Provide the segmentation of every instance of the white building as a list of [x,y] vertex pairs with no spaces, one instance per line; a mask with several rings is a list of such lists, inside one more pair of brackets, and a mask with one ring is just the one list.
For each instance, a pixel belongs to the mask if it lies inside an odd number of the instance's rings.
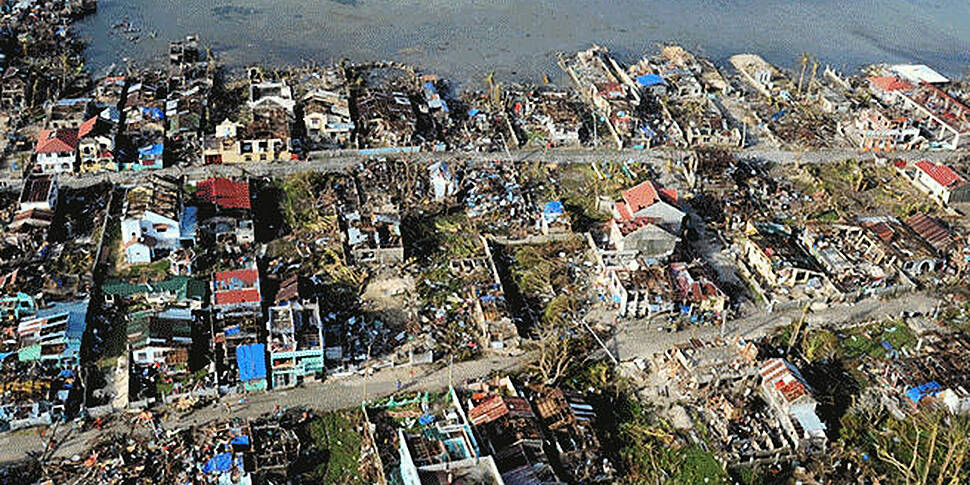
[[125,216],[121,223],[122,241],[126,256],[126,261],[130,264],[138,264],[149,263],[179,247],[181,236],[179,216],[181,202],[179,196],[179,181],[160,177],[152,177],[146,185],[136,187],[128,191],[126,201]]
[[78,154],[78,141],[76,129],[62,129],[60,130],[44,130],[39,133],[35,149],[36,159],[35,171],[43,174],[74,173]]

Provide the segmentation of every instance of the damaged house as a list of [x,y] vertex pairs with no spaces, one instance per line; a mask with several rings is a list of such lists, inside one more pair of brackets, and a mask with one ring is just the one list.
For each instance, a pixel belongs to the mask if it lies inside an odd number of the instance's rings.
[[8,227],[12,231],[18,231],[22,226],[35,227],[48,227],[52,223],[58,199],[58,187],[56,175],[28,175],[24,180],[19,200],[19,207]]
[[397,91],[389,92],[375,89],[367,92],[356,99],[356,108],[358,120],[357,126],[361,132],[358,141],[359,148],[378,147],[397,147],[413,145],[417,127],[417,119],[412,103],[407,94]]
[[274,110],[265,109],[253,113],[253,121],[247,125],[227,119],[217,125],[215,135],[206,137],[203,155],[205,164],[238,163],[260,161],[279,161],[292,160],[290,125],[286,112],[280,109]]
[[505,378],[498,382],[487,382],[471,384],[468,389],[474,393],[467,402],[467,412],[468,420],[481,440],[481,445],[494,459],[503,480],[509,484],[533,485],[561,483],[556,475],[544,450],[540,423],[530,404],[515,388],[508,379]]
[[343,148],[348,147],[355,127],[350,115],[349,102],[346,96],[328,90],[312,90],[302,98],[303,112],[303,120],[307,136],[312,144]]
[[825,452],[827,441],[825,433],[827,428],[817,415],[815,410],[818,403],[812,395],[812,391],[798,370],[784,359],[775,358],[762,362],[759,372],[762,378],[761,393],[786,431],[796,450],[803,450],[809,452]]
[[78,158],[78,129],[68,128],[57,130],[43,130],[38,134],[37,143],[34,151],[36,156],[34,171],[41,174],[74,173]]
[[767,288],[804,286],[825,291],[829,285],[827,278],[813,258],[804,250],[795,236],[785,228],[776,224],[764,223],[753,224],[749,222],[741,243],[741,256],[747,266]]
[[970,184],[966,178],[948,165],[934,163],[927,160],[922,160],[911,164],[901,161],[895,163],[898,171],[918,189],[940,204],[946,206],[956,203],[963,203],[970,202]]
[[181,193],[181,183],[179,179],[154,176],[127,192],[124,209],[125,215],[121,223],[122,243],[127,264],[143,264],[158,260],[181,246],[182,238],[180,224],[182,208]]
[[325,334],[320,315],[319,303],[315,299],[303,298],[300,294],[300,280],[296,275],[282,282],[274,305],[268,309],[269,317],[267,323],[269,360],[273,388],[283,388],[297,386],[309,377],[325,371]]
[[80,173],[94,173],[109,170],[117,170],[114,153],[115,143],[113,132],[115,127],[100,116],[95,116],[82,123],[78,131],[80,159]]
[[245,391],[265,390],[267,386],[266,346],[259,338],[262,317],[260,279],[258,269],[253,265],[240,269],[216,272],[211,282],[213,330],[217,368],[219,372],[218,381],[221,386],[239,384]]

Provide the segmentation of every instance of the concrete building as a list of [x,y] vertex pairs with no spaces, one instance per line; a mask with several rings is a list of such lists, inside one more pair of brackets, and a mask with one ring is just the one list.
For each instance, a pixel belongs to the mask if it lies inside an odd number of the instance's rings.
[[774,358],[762,363],[759,371],[762,378],[761,393],[792,441],[795,449],[808,452],[824,451],[827,443],[825,432],[826,426],[819,418],[815,410],[818,403],[812,395],[812,391],[798,370],[784,359]]
[[78,159],[78,131],[74,129],[62,129],[60,130],[44,130],[39,133],[35,150],[36,157],[35,172],[46,174],[73,173]]
[[121,222],[122,243],[125,253],[126,261],[130,264],[140,264],[149,263],[163,257],[180,246],[181,239],[180,216],[182,208],[181,193],[181,180],[162,177],[151,177],[144,183],[129,190],[125,202],[125,215]]
[[269,308],[267,325],[270,372],[273,388],[293,387],[303,382],[308,377],[325,371],[325,334],[317,300],[302,299],[299,294],[299,278],[294,276],[283,283],[274,305]]
[[920,190],[927,194],[934,200],[944,206],[956,203],[970,202],[970,184],[965,176],[961,175],[948,165],[936,164],[927,160],[922,160],[909,165],[904,162],[897,162],[897,167],[905,177],[909,180]]

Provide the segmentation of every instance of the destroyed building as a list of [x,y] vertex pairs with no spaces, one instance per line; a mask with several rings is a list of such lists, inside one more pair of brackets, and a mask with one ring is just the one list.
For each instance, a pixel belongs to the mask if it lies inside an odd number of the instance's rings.
[[268,309],[267,334],[267,344],[273,388],[283,388],[295,386],[317,374],[325,371],[325,330],[320,314],[319,303],[314,299],[300,297],[300,278],[294,275],[283,282],[276,296],[274,305]]
[[932,333],[924,336],[916,354],[908,354],[885,362],[885,372],[879,374],[879,381],[894,392],[896,398],[904,402],[912,408],[941,404],[954,414],[970,414],[970,385],[967,381],[970,350],[970,340],[963,333],[947,334]]
[[646,132],[640,132],[640,121],[635,114],[642,99],[639,90],[633,89],[634,83],[627,73],[610,54],[608,50],[598,45],[569,58],[560,55],[559,64],[576,85],[580,93],[598,115],[606,118],[609,131],[619,148],[628,143],[636,144],[643,138]]
[[250,124],[238,123],[227,119],[216,126],[215,135],[206,136],[203,154],[204,164],[212,164],[277,161],[292,160],[290,123],[284,109],[265,109],[254,113]]
[[859,235],[852,247],[862,252],[864,258],[875,264],[890,265],[899,269],[914,277],[942,270],[946,263],[941,254],[923,240],[908,226],[893,218],[866,217],[858,220],[868,231]]
[[669,274],[663,266],[659,265],[639,267],[635,269],[619,268],[608,268],[605,275],[606,289],[610,302],[620,317],[629,318],[641,318],[675,311],[678,306],[678,298]]
[[559,465],[563,468],[566,481],[570,483],[608,483],[614,480],[615,470],[603,452],[597,434],[597,413],[581,394],[556,388],[535,388],[531,399],[542,426],[547,430],[558,454]]
[[741,254],[744,262],[764,285],[770,289],[776,287],[789,287],[802,286],[820,291],[828,290],[829,282],[822,269],[800,244],[795,236],[787,229],[776,224],[763,223],[749,224],[741,243]]
[[540,422],[529,403],[507,378],[470,384],[469,389],[473,393],[466,403],[468,420],[481,440],[482,452],[493,457],[504,482],[511,484],[535,485],[560,482],[544,450]]
[[363,135],[358,138],[358,146],[362,148],[369,147],[394,147],[409,146],[415,143],[414,136],[417,130],[417,118],[411,101],[406,93],[397,91],[388,92],[377,89],[369,91],[356,99],[357,125]]

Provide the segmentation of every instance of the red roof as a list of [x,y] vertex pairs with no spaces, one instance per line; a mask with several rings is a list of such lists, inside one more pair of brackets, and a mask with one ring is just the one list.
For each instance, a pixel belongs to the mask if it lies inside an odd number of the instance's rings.
[[613,221],[613,223],[617,225],[622,235],[625,236],[639,229],[658,222],[657,218],[644,216],[633,218],[623,221]]
[[632,219],[632,216],[625,201],[617,201],[615,205],[617,211],[620,219],[624,220],[628,220]]
[[623,193],[623,198],[629,206],[630,212],[634,214],[640,210],[654,204],[660,199],[657,191],[651,181],[646,181],[628,190]]
[[915,162],[916,167],[927,174],[935,181],[943,187],[952,188],[958,187],[963,185],[967,182],[951,168],[945,165],[938,165],[926,160]]
[[251,209],[249,186],[247,181],[235,181],[225,178],[211,178],[198,183],[198,195],[213,204],[223,208],[234,208]]
[[678,194],[676,189],[668,188],[663,188],[659,190],[659,194],[664,200],[673,205],[678,205]]
[[84,137],[93,131],[97,124],[99,117],[95,116],[81,124],[78,131],[78,137],[79,139]]
[[494,395],[489,397],[468,412],[469,421],[476,426],[494,421],[506,415],[510,415],[513,417],[535,417],[528,403],[524,398],[512,396],[505,397],[498,395]]
[[78,145],[77,136],[77,130],[73,129],[62,129],[57,131],[44,130],[39,133],[35,152],[40,153],[72,152],[76,150]]
[[245,303],[259,303],[261,299],[259,287],[259,277],[257,268],[246,269],[217,272],[214,277],[213,286],[214,305],[227,305]]
[[882,76],[880,77],[869,77],[867,78],[870,84],[883,91],[904,91],[914,89],[913,85],[895,76]]
[[215,305],[219,306],[224,305],[231,305],[245,303],[259,303],[261,300],[259,289],[240,289],[242,290],[221,291],[214,293]]
[[894,236],[895,232],[889,225],[884,222],[880,221],[881,222],[867,223],[864,225],[871,230],[882,240],[887,243],[891,242]]
[[217,289],[219,284],[227,284],[236,279],[247,287],[251,287],[257,283],[259,279],[258,270],[254,268],[250,269],[230,270],[231,271],[216,272],[214,279],[217,285]]
[[474,425],[479,425],[493,421],[507,414],[509,410],[501,396],[497,395],[493,395],[477,406],[471,409],[468,414],[469,421]]

